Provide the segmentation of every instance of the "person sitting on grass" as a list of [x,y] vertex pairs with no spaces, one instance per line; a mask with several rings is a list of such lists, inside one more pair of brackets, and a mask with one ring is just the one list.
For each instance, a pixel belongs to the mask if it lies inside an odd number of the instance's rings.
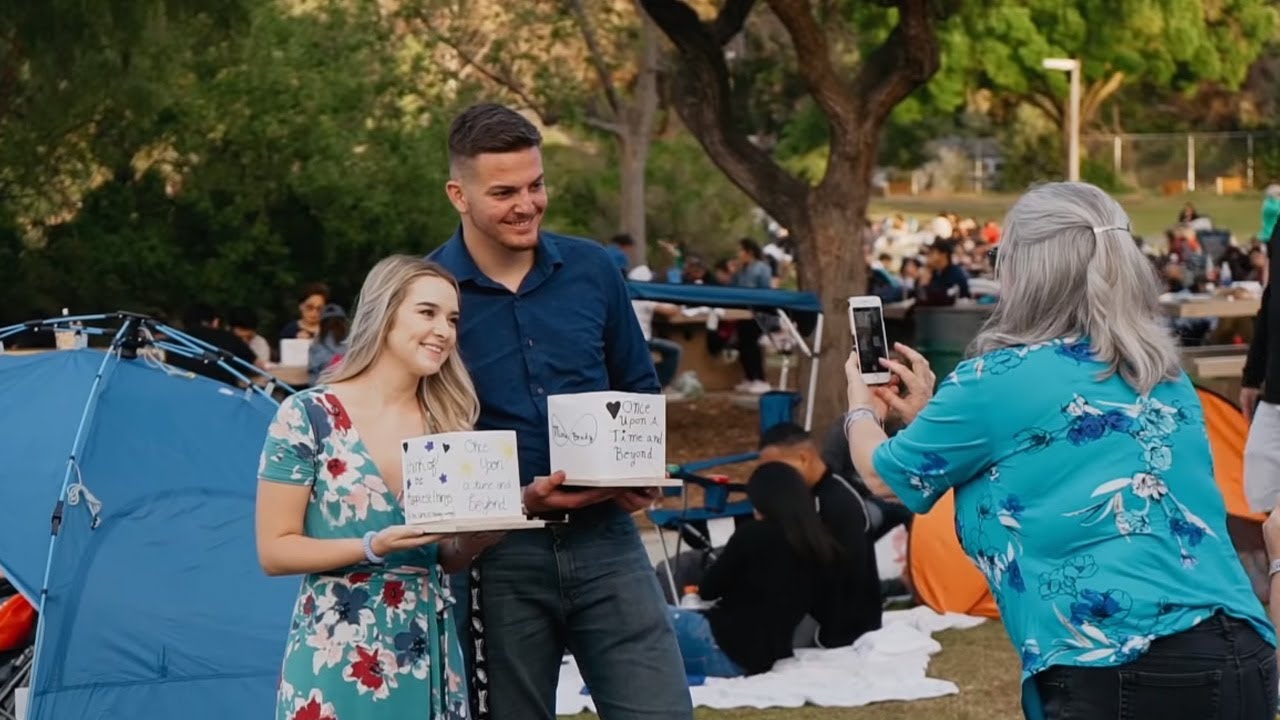
[[760,457],[763,462],[784,462],[799,472],[812,498],[812,502],[825,529],[841,546],[844,562],[819,577],[820,587],[814,611],[801,625],[794,642],[796,647],[838,647],[850,645],[860,636],[881,627],[882,603],[881,586],[873,542],[874,527],[870,518],[874,514],[882,525],[884,514],[872,501],[870,491],[860,490],[828,466],[809,433],[794,423],[780,423],[766,430],[760,442]]
[[761,464],[747,481],[748,493],[758,521],[745,524],[734,533],[718,559],[707,571],[698,590],[703,600],[716,602],[707,610],[668,607],[677,636],[686,674],[691,677],[733,677],[768,672],[778,660],[792,656],[792,639],[796,626],[814,606],[819,577],[846,562],[842,548],[821,523],[802,475],[788,464],[775,462]]

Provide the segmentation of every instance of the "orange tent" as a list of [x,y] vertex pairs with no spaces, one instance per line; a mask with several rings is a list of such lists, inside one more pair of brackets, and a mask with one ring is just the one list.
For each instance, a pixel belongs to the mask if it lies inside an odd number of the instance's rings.
[[[907,567],[907,577],[917,601],[939,612],[952,612],[994,618],[1000,615],[985,579],[964,553],[954,533],[954,493],[949,491],[929,512],[914,518],[909,537]],[[1215,479],[1224,497],[1228,515],[1228,529],[1241,560],[1253,583],[1255,591],[1265,603],[1267,592],[1267,565],[1260,525],[1266,515],[1250,512],[1243,490],[1243,456],[1249,425],[1239,410],[1228,400],[1208,390],[1198,388],[1213,456]]]

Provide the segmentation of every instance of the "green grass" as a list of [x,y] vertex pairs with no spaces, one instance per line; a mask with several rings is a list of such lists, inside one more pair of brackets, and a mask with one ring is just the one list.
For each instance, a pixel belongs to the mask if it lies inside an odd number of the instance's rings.
[[[1219,196],[1209,193],[1192,194],[1164,197],[1153,195],[1129,195],[1117,197],[1133,220],[1135,233],[1154,239],[1172,225],[1184,203],[1190,200],[1200,213],[1212,218],[1216,226],[1231,230],[1243,245],[1260,229],[1261,194],[1252,193],[1229,196]],[[914,216],[923,223],[940,211],[952,211],[963,217],[973,217],[980,222],[994,218],[998,223],[1018,195],[1006,194],[899,197],[873,200],[869,212],[874,219],[900,212],[909,217]]]
[[[960,686],[960,694],[931,700],[879,703],[859,708],[836,708],[806,707],[794,709],[750,710],[698,710],[695,715],[698,720],[1011,720],[1022,717],[1019,708],[1019,666],[1017,657],[1000,622],[990,620],[977,628],[938,633],[936,637],[944,649],[931,660],[928,673],[931,677],[948,679]],[[598,720],[594,714],[573,715],[573,720]]]

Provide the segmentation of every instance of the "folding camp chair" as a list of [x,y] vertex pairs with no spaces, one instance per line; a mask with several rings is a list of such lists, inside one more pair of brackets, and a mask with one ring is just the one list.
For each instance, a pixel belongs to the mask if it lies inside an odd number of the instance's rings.
[[[752,461],[759,456],[753,452],[687,464],[674,468],[670,475],[683,481],[684,486],[663,491],[669,496],[679,495],[683,501],[681,509],[652,509],[645,512],[657,530],[665,561],[665,572],[673,600],[678,602],[682,594],[673,567],[687,538],[690,548],[706,552],[711,559],[715,557],[717,549],[713,540],[712,523],[723,522],[735,522],[739,518],[752,516],[753,508],[749,500],[730,501],[730,493],[745,494],[746,486],[740,483],[732,483],[726,476],[697,474],[713,467]],[[701,507],[690,507],[688,485],[702,487],[704,500]],[[667,538],[668,531],[675,534],[674,549],[671,553]]]
[[[24,648],[19,652],[6,660],[0,660],[0,720],[17,720],[17,690],[27,686],[30,680],[34,655],[34,642]],[[0,653],[0,658],[5,654]]]

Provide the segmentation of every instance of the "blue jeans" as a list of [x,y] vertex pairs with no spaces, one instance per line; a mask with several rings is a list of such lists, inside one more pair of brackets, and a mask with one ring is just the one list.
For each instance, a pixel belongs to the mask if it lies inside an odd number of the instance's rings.
[[502,720],[555,720],[555,690],[565,648],[572,652],[602,720],[692,720],[692,707],[679,649],[655,577],[632,519],[611,502],[573,513],[570,522],[542,529],[512,532],[479,559],[481,616],[488,688],[487,703],[491,718]]
[[697,611],[668,606],[667,610],[675,629],[686,675],[692,679],[711,677],[737,677],[745,674],[741,667],[726,655],[715,640],[708,620],[705,615]]
[[654,365],[659,385],[664,388],[671,383],[674,379],[678,370],[682,349],[678,343],[670,340],[659,338],[653,338],[648,341],[648,345],[651,351],[656,351],[661,355],[661,359]]

